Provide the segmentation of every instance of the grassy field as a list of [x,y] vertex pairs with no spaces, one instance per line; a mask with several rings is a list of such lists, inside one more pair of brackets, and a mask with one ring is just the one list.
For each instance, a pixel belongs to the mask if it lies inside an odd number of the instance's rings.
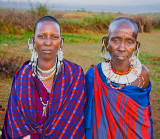
[[[160,54],[159,56],[160,49],[160,45],[159,41],[160,35],[160,31],[152,31],[152,33],[147,33],[139,34],[138,39],[141,43],[140,52],[140,59],[142,63],[143,64],[147,66],[150,72],[150,79],[152,83],[152,89],[150,99],[151,102],[152,116],[154,124],[154,135],[156,139],[160,138],[160,129],[159,131],[160,125],[160,81]],[[64,54],[65,58],[80,65],[81,65],[85,72],[89,69],[90,65],[94,64],[98,64],[98,63],[103,60],[100,58],[101,42],[101,38],[107,34],[62,34],[65,40],[64,43]],[[23,61],[28,60],[30,57],[30,53],[29,53],[27,45],[27,41],[28,37],[32,35],[32,33],[27,33],[24,35],[6,35],[1,33],[0,36],[0,57],[2,57],[5,53],[5,58],[16,57],[23,57]],[[12,78],[4,78],[0,77],[0,104],[5,108],[6,108],[9,95],[12,82]],[[0,111],[0,126],[2,129],[3,120],[5,112],[4,111]]]

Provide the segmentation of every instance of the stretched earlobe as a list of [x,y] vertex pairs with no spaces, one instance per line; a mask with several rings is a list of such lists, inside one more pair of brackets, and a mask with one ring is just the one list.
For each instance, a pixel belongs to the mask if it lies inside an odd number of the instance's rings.
[[104,36],[102,39],[102,44],[103,42],[104,46],[106,49],[107,50],[108,43],[109,37],[108,36]]
[[64,38],[61,38],[61,43],[60,48],[63,49]]
[[137,60],[139,56],[139,52],[140,44],[137,40],[136,42],[136,49],[137,53],[136,51],[137,55],[136,53]]
[[30,38],[29,36],[28,42],[28,46],[29,50],[33,50],[35,48],[33,47],[34,41],[33,36],[31,36]]
[[108,36],[104,36],[102,39],[102,44],[101,53],[101,57],[105,59],[106,61],[111,59],[111,57],[108,50],[108,43],[109,37]]
[[102,39],[102,43],[104,41],[105,44],[108,43],[109,37],[108,36],[104,36]]
[[61,38],[61,42],[64,41],[64,38]]
[[58,61],[62,62],[64,57],[63,56],[63,44],[64,38],[61,38],[61,40],[60,49],[59,49],[57,54],[58,58]]
[[140,42],[136,41],[136,50],[140,48]]

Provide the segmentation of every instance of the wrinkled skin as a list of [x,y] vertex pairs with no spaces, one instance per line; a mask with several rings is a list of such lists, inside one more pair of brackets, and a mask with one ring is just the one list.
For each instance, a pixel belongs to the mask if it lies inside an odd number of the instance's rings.
[[122,24],[115,25],[111,30],[108,42],[108,50],[112,58],[112,64],[114,65],[113,63],[117,64],[118,63],[127,63],[132,55],[132,54],[136,49],[136,34],[134,33],[134,29],[131,24],[126,24],[120,23]]
[[[111,63],[112,68],[116,71],[119,72],[126,72],[128,71],[130,67],[129,60],[131,57],[134,51],[136,51],[137,47],[139,48],[139,42],[136,41],[137,35],[132,24],[128,21],[118,21],[112,25],[108,33],[110,35],[108,36],[103,37],[105,44],[106,48],[109,52],[112,58]],[[147,68],[143,65],[142,66],[142,70],[141,74],[143,77],[145,81],[143,88],[147,88],[149,85],[149,73]],[[138,79],[131,83],[133,84],[131,85],[138,86],[139,82],[139,79]],[[141,86],[142,84],[142,79],[140,79],[141,81]],[[122,87],[126,85],[120,85]]]

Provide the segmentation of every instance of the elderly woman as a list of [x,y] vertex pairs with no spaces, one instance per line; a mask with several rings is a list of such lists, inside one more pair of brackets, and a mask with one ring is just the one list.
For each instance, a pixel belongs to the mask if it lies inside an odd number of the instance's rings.
[[[89,139],[95,138],[96,139],[105,139],[138,138],[153,138],[153,132],[151,114],[151,110],[149,100],[149,95],[151,88],[151,84],[149,78],[149,73],[146,67],[142,65],[138,58],[140,43],[136,41],[138,32],[138,26],[133,20],[124,17],[113,20],[109,26],[108,33],[108,37],[103,37],[103,44],[102,51],[106,48],[107,52],[105,56],[106,61],[100,63],[96,66],[91,67],[86,74],[87,94],[88,102],[85,115],[86,138]],[[134,54],[135,51],[137,51],[136,56]]]
[[16,74],[15,74],[9,100],[8,107],[4,123],[3,134],[3,138],[32,138],[36,139],[43,138],[61,138],[85,138],[84,125],[84,107],[86,98],[85,89],[84,76],[83,71],[81,67],[73,63],[63,59],[63,50],[62,52],[63,39],[61,36],[60,26],[57,20],[50,16],[44,16],[36,22],[34,37],[30,38],[33,40],[33,44],[29,42],[29,48],[32,53],[31,60],[26,62]]

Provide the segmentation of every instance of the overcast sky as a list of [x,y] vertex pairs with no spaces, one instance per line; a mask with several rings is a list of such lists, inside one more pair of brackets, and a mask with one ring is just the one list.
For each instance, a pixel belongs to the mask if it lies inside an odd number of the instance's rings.
[[143,13],[155,13],[160,12],[160,0],[0,0],[0,7],[5,8],[11,8],[27,10],[34,8],[35,8],[40,4],[45,4],[49,10],[71,11],[75,11],[80,9],[84,9],[87,11],[102,12],[100,11],[107,12],[111,12],[118,13],[116,12],[128,13],[132,13],[136,14]]
[[87,4],[100,4],[104,5],[102,4],[115,5],[113,4],[120,5],[125,5],[123,4],[128,5],[133,4],[137,5],[138,3],[141,4],[146,4],[159,3],[160,5],[160,0],[159,1],[158,3],[158,0],[67,0],[69,1],[65,0],[54,0],[55,3],[64,3],[62,2],[68,3],[72,3]]
[[42,3],[46,3],[51,2],[55,4],[62,4],[60,3],[67,4],[78,4],[83,5],[87,4],[94,5],[98,4],[102,5],[106,4],[107,5],[137,5],[142,4],[146,5],[151,4],[160,4],[160,0],[0,0],[3,1],[9,1],[7,2],[11,1],[9,2],[16,1],[20,1],[18,2],[22,1],[35,2]]

